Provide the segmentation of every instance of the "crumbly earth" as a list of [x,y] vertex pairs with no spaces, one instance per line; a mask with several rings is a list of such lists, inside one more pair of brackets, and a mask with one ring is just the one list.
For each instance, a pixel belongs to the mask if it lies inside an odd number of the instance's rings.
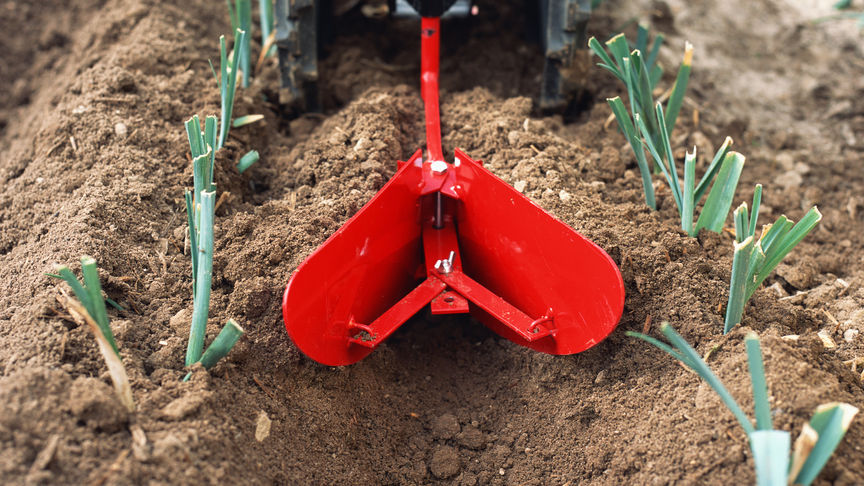
[[[221,1],[49,0],[0,3],[0,340],[0,477],[8,484],[671,484],[744,484],[754,482],[752,458],[743,432],[709,387],[661,352],[623,334],[668,320],[701,352],[747,411],[752,405],[742,339],[749,329],[761,335],[776,427],[797,434],[818,404],[837,400],[864,407],[861,372],[845,362],[864,355],[864,171],[864,66],[860,34],[851,22],[812,23],[830,11],[831,0],[606,1],[592,19],[591,33],[605,39],[637,17],[668,38],[660,57],[667,87],[686,40],[697,47],[691,88],[675,135],[675,147],[697,146],[704,159],[728,134],[748,159],[735,202],[749,200],[756,182],[765,186],[761,224],[785,213],[795,220],[817,203],[825,219],[752,298],[741,326],[725,337],[721,332],[731,262],[732,236],[705,232],[692,239],[679,230],[671,196],[658,178],[659,212],[646,209],[633,156],[609,119],[604,98],[622,93],[621,86],[599,68],[590,68],[585,92],[566,116],[542,116],[533,109],[540,72],[540,49],[522,40],[522,14],[509,2],[480,1],[480,18],[446,32],[442,70],[442,114],[445,149],[460,148],[606,250],[621,268],[628,296],[620,326],[606,341],[579,355],[557,357],[536,353],[504,340],[469,319],[418,315],[364,361],[350,367],[326,368],[308,360],[292,345],[282,325],[280,293],[298,264],[375,193],[424,140],[422,106],[417,88],[418,46],[415,24],[343,18],[321,66],[326,114],[287,117],[278,106],[276,65],[269,59],[249,88],[240,92],[235,114],[263,113],[263,122],[236,129],[218,157],[216,180],[223,199],[217,213],[212,307],[208,342],[229,316],[239,321],[247,333],[226,361],[181,383],[191,307],[191,284],[182,190],[192,184],[183,120],[217,112],[219,99],[206,59],[217,57],[217,37],[231,30]],[[108,310],[138,407],[128,414],[116,399],[93,337],[56,302],[61,284],[44,275],[60,263],[76,265],[83,253],[98,259],[105,293],[128,310]],[[816,484],[859,485],[864,477],[864,419],[857,419]],[[240,176],[233,165],[250,148],[261,151],[261,161]],[[815,334],[823,328],[837,345],[829,349]]]

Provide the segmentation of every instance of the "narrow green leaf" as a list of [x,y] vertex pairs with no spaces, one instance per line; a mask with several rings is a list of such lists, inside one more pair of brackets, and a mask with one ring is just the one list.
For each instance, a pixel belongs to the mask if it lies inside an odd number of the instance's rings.
[[[220,94],[221,92],[221,87],[219,75],[217,74],[211,59],[208,59],[208,63],[217,85],[217,89],[220,89]],[[221,37],[220,40],[221,42]]]
[[195,192],[193,201],[197,206],[201,193],[205,191],[211,191],[213,190],[211,166],[210,161],[210,150],[193,159],[193,183]]
[[790,458],[789,454],[791,440],[789,432],[776,430],[757,430],[749,435],[751,450],[753,455],[757,479],[756,486],[787,486],[787,478]]
[[237,165],[237,169],[239,173],[243,173],[248,168],[259,160],[259,154],[256,150],[252,150],[242,156]]
[[749,300],[761,282],[757,283],[756,279],[756,275],[764,263],[766,256],[758,242],[754,247],[747,270],[747,285],[745,302]]
[[781,215],[775,222],[775,223],[764,226],[760,238],[759,243],[763,250],[767,253],[774,247],[774,243],[780,240],[792,227],[793,223],[784,216],[786,215]]
[[695,365],[686,357],[676,350],[667,344],[652,337],[641,333],[631,331],[627,331],[625,334],[630,337],[634,337],[640,339],[653,345],[659,349],[665,352],[674,358],[680,361],[690,368],[695,370]]
[[789,232],[782,236],[782,239],[771,245],[771,253],[766,252],[766,260],[763,266],[759,271],[756,278],[757,286],[761,284],[764,280],[795,246],[811,231],[812,231],[822,218],[821,214],[815,206],[808,211],[808,212]]
[[650,136],[649,129],[645,124],[641,116],[636,115],[635,120],[638,127],[643,136],[645,146],[647,147],[649,152],[652,156],[656,164],[660,169],[666,179],[675,202],[680,212],[682,207],[680,188],[676,183],[677,175],[673,180],[673,176],[664,162],[656,147],[652,141]]
[[[677,172],[677,166],[675,162],[668,131],[666,128],[666,121],[662,104],[658,102],[655,106],[655,113],[657,124],[659,131],[659,139],[671,174],[675,189],[677,189],[680,199],[681,190]],[[679,209],[683,206],[679,204]]]
[[198,257],[197,246],[197,227],[195,224],[193,195],[187,189],[184,194],[185,198],[187,214],[187,222],[189,230],[190,251],[192,267],[192,275],[193,301],[196,294],[196,282]]
[[[216,149],[220,149],[225,145],[230,128],[236,91],[236,85],[238,69],[234,69],[228,70],[228,63],[224,36],[220,38],[220,53],[222,76],[220,80],[221,92],[222,96],[221,103],[221,109],[220,132]],[[243,55],[242,50],[238,49],[246,40],[246,32],[236,28],[234,43],[235,56],[238,57],[236,65],[241,65]]]
[[695,180],[696,149],[695,146],[692,152],[687,152],[685,156],[684,167],[684,184],[683,205],[681,213],[681,218],[682,228],[689,236],[695,236],[693,223],[695,200],[694,202]]
[[232,123],[232,127],[237,128],[259,121],[265,118],[263,114],[250,114],[234,119]]
[[211,176],[210,182],[212,183],[212,178],[214,173],[216,148],[217,144],[218,128],[218,120],[215,116],[211,115],[205,118],[205,126],[203,138],[206,148],[209,152],[210,156],[210,168],[209,172]]
[[[240,54],[236,65],[242,72],[242,87],[246,88],[250,85],[251,71],[251,36],[245,35],[239,40],[235,39],[235,53],[239,50]],[[236,4],[239,29],[245,33],[251,33],[251,0],[236,0]]]
[[653,90],[648,71],[643,62],[641,52],[635,49],[630,56],[633,69],[631,74],[635,76],[634,82],[636,101],[639,107],[639,113],[644,116],[644,120],[650,129],[649,132],[655,145],[662,146],[663,141],[660,137],[661,133],[656,121],[654,105]]
[[617,77],[620,81],[625,82],[625,80],[622,74],[617,69],[605,64],[598,64],[598,66],[605,69],[610,72]]
[[715,154],[713,159],[696,188],[694,199],[696,203],[700,202],[704,194],[710,186],[715,176],[721,167],[721,163],[725,158],[734,140],[727,136],[724,142]]
[[[809,425],[805,425],[805,429],[809,426],[819,438],[795,477],[794,483],[804,486],[808,486],[813,482],[843,438],[858,410],[855,406],[843,403],[830,403],[819,406],[811,419]],[[796,441],[796,452],[798,452],[798,441]],[[795,470],[795,465],[793,465],[793,473]]]
[[752,207],[753,208],[750,217],[748,232],[748,236],[755,236],[757,221],[761,204],[762,188],[762,184],[757,184],[755,187],[753,200]]
[[663,70],[661,66],[654,64],[650,69],[650,73],[649,77],[652,88],[655,87],[661,78],[663,73]]
[[201,357],[201,362],[205,369],[211,369],[220,360],[229,353],[239,339],[245,332],[233,319],[229,319],[220,332]]
[[743,411],[722,383],[698,354],[667,322],[661,323],[661,331],[671,343],[676,348],[693,364],[692,369],[710,385],[733,414],[747,434],[751,434],[755,429]]
[[636,120],[642,112],[637,100],[638,96],[636,92],[637,89],[635,80],[634,69],[632,62],[632,60],[628,57],[621,59],[624,76],[625,86],[627,90],[628,99],[630,106],[630,112],[632,115],[634,120]]
[[239,24],[237,15],[232,5],[231,0],[226,0],[227,7],[228,9],[229,17],[231,24],[233,30],[239,28]]
[[740,243],[748,237],[753,236],[748,234],[749,228],[749,224],[748,207],[746,202],[744,202],[733,212],[733,216],[735,227],[735,232],[736,242]]
[[91,313],[91,309],[90,298],[88,293],[84,287],[79,281],[72,271],[65,265],[57,268],[56,270],[59,275],[50,275],[63,279],[70,287],[77,298],[89,313]]
[[602,60],[601,66],[605,64],[610,71],[623,81],[623,73],[618,64],[615,63],[597,39],[592,36],[588,42],[589,48]]
[[113,307],[119,311],[124,311],[125,313],[126,309],[115,301],[107,297],[105,297],[105,302]]
[[642,52],[647,52],[648,28],[644,24],[640,22],[637,26],[637,38],[634,47],[636,50],[640,50]]
[[646,160],[644,148],[636,132],[629,115],[620,97],[614,97],[607,100],[613,112],[618,123],[619,127],[627,139],[636,158],[642,180],[646,203],[652,210],[656,210],[656,203],[655,196],[651,174],[651,170]]
[[773,429],[769,401],[762,354],[758,336],[754,332],[749,332],[745,338],[745,344],[748,360],[748,364],[754,400],[754,414],[756,419],[757,429],[766,431]]
[[101,286],[98,274],[98,269],[95,260],[91,257],[85,256],[81,258],[82,274],[84,285],[89,297],[91,307],[87,309],[91,316],[97,324],[115,353],[119,356],[119,350],[114,339],[113,333],[110,327],[104,300],[101,291]]
[[731,277],[730,282],[730,291],[727,306],[724,325],[724,334],[727,334],[733,327],[741,322],[743,312],[747,299],[748,267],[753,251],[754,245],[752,237],[748,237],[743,242],[735,244]]
[[757,280],[761,283],[787,255],[796,246],[811,232],[822,219],[822,214],[814,205],[789,232],[782,236],[781,240],[776,242],[776,246],[772,245],[772,254],[766,253],[767,257],[765,264],[757,276]]
[[[220,95],[220,112],[219,135],[217,142],[216,150],[221,149],[227,136],[230,126],[231,115],[229,110],[233,109],[233,99],[229,101],[229,75],[226,40],[224,35],[219,37],[220,45],[220,75],[219,79]],[[231,71],[236,73],[236,70]],[[230,94],[233,98],[233,93]]]
[[690,75],[693,51],[693,46],[686,41],[684,58],[679,68],[678,74],[667,104],[665,129],[670,133],[673,131],[683,101]]
[[[220,360],[227,355],[244,333],[244,331],[233,319],[229,319],[223,328],[201,357],[200,361],[205,369],[211,369]],[[191,371],[183,379],[184,383],[191,378]]]
[[[652,79],[654,74],[655,68],[661,75],[663,71],[656,64],[656,60],[661,46],[664,40],[664,36],[661,34],[657,34],[651,50],[649,52],[645,62],[648,67],[652,70]],[[653,86],[657,85],[655,80],[652,85]]]
[[[275,25],[274,17],[273,0],[259,0],[260,23],[261,29],[261,44],[263,47]],[[275,51],[272,46],[265,56],[272,56]]]
[[618,34],[606,42],[607,47],[617,62],[617,65],[622,66],[622,60],[630,56],[630,50],[625,37],[624,34]]
[[201,133],[200,121],[197,115],[194,115],[184,123],[190,147],[190,151],[193,159],[205,153],[204,142]]
[[745,160],[744,156],[736,152],[729,152],[725,158],[715,181],[709,193],[696,225],[696,231],[705,228],[718,233],[721,232],[730,209]]

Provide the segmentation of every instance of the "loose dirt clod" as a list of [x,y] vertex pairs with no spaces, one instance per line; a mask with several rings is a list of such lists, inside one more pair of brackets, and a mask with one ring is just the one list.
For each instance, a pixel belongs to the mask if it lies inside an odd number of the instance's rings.
[[96,429],[112,432],[120,429],[129,420],[129,413],[117,398],[113,390],[103,382],[94,378],[81,377],[72,382],[67,404],[68,408],[77,419]]
[[459,473],[461,467],[458,453],[455,448],[448,446],[438,446],[435,450],[429,463],[429,468],[434,477],[441,479],[447,479]]

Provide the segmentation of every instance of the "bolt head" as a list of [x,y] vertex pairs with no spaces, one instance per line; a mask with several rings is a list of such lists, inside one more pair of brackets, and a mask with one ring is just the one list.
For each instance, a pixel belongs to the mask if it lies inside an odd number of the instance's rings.
[[440,174],[446,173],[448,165],[445,161],[434,161],[430,163],[430,168],[433,173]]

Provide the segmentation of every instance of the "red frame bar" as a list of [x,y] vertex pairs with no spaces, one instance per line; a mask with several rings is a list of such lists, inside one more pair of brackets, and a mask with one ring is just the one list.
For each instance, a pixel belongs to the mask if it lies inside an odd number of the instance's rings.
[[441,137],[439,105],[439,80],[440,32],[440,17],[422,17],[421,25],[421,94],[424,101],[426,129],[427,157],[429,161],[444,161]]

